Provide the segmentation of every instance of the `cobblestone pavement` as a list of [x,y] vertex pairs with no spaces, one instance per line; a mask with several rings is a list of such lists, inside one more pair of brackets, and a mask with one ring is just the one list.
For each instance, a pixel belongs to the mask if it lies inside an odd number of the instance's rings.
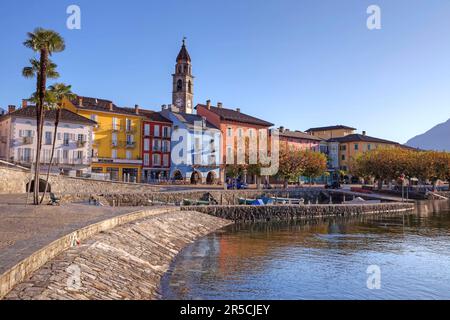
[[41,206],[37,207],[30,205],[26,206],[20,203],[24,203],[24,196],[1,195],[0,198],[0,275],[13,266],[39,249],[59,238],[85,226],[116,216],[140,210],[136,207],[122,207],[118,208],[94,206],[90,206],[86,204],[72,204],[58,207],[56,206]]
[[185,212],[176,211],[157,215],[113,229],[104,233],[99,234],[78,246],[65,251],[53,260],[47,263],[28,280],[15,287],[5,299],[43,300],[100,299],[111,300],[134,299],[132,300],[155,299],[161,297],[158,292],[161,278],[169,268],[172,261],[175,257],[186,245],[211,232],[230,224],[229,221],[196,212]]

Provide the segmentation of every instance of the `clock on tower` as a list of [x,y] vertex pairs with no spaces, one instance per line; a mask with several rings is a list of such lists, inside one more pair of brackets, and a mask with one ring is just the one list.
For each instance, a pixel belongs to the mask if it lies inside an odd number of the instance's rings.
[[193,90],[194,78],[192,75],[192,70],[191,59],[187,50],[185,42],[185,37],[183,40],[182,47],[177,57],[176,61],[175,72],[172,76],[173,76],[173,94],[172,103],[178,107],[182,113],[193,113]]

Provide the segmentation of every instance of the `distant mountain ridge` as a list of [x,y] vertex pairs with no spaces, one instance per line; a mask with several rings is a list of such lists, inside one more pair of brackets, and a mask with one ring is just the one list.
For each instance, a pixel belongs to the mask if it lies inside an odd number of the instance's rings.
[[409,140],[406,144],[411,147],[423,149],[425,150],[448,151],[450,152],[450,118],[448,121],[443,123],[439,124],[423,134],[417,136]]

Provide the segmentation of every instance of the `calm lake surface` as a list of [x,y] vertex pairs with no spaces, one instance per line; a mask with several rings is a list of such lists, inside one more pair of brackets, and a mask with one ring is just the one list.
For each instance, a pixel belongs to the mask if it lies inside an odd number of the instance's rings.
[[[335,218],[285,223],[275,222],[232,226],[198,241],[185,249],[178,257],[162,282],[163,299],[290,299],[450,299],[450,212],[446,211],[436,214],[423,215],[415,214],[379,217]],[[370,265],[380,266],[381,274],[381,289],[369,290],[367,284],[369,276],[367,270]]]

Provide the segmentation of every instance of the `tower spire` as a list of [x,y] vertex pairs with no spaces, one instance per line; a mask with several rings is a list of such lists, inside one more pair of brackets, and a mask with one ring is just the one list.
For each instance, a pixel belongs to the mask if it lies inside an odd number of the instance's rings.
[[194,83],[194,78],[192,75],[192,69],[191,60],[190,56],[186,47],[186,37],[183,37],[182,42],[182,46],[176,60],[175,73],[173,76],[173,96],[172,103],[179,107],[180,111],[186,113],[193,113]]

